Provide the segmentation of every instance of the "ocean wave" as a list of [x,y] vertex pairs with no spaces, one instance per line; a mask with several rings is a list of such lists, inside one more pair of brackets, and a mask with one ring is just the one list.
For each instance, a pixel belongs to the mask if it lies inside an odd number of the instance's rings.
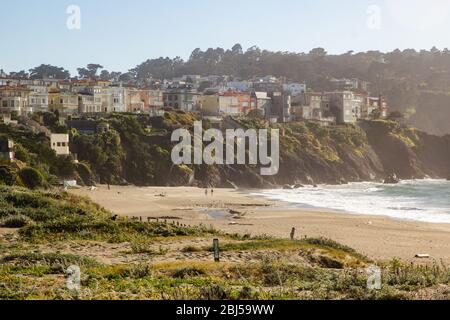
[[322,208],[336,211],[367,215],[381,215],[399,219],[438,223],[450,223],[450,182],[443,180],[409,180],[397,185],[386,185],[368,182],[336,186],[321,186],[317,188],[304,188],[293,190],[268,190],[255,194],[274,200],[287,202],[294,206]]

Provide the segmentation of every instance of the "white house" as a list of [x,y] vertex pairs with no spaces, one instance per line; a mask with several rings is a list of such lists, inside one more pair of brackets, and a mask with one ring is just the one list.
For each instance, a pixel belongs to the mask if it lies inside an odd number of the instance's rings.
[[58,156],[63,155],[68,155],[70,154],[69,147],[69,135],[67,134],[51,134],[51,149],[55,151]]

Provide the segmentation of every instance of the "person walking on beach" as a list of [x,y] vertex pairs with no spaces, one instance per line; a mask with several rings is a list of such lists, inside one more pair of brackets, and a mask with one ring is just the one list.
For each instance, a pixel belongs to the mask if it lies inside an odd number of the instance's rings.
[[207,198],[208,194],[208,189],[206,187],[205,191],[205,195]]
[[214,196],[214,189],[211,189],[211,196]]

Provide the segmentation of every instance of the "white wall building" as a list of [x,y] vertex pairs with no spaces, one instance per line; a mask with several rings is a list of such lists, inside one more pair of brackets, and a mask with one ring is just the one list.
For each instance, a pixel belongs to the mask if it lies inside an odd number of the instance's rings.
[[67,134],[51,134],[50,140],[51,144],[51,149],[55,151],[58,156],[61,155],[68,155],[70,154],[69,147],[69,135]]

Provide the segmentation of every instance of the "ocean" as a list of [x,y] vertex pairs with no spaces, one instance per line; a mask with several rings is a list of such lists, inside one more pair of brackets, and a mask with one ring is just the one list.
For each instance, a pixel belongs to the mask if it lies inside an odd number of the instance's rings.
[[316,188],[310,186],[293,190],[265,190],[252,194],[270,199],[288,202],[290,206],[306,208],[328,209],[337,212],[385,216],[398,219],[436,223],[450,223],[450,181],[442,180],[407,180],[395,185],[386,185],[379,183],[368,182],[360,183],[351,183],[347,185],[332,186],[328,185],[321,185]]

